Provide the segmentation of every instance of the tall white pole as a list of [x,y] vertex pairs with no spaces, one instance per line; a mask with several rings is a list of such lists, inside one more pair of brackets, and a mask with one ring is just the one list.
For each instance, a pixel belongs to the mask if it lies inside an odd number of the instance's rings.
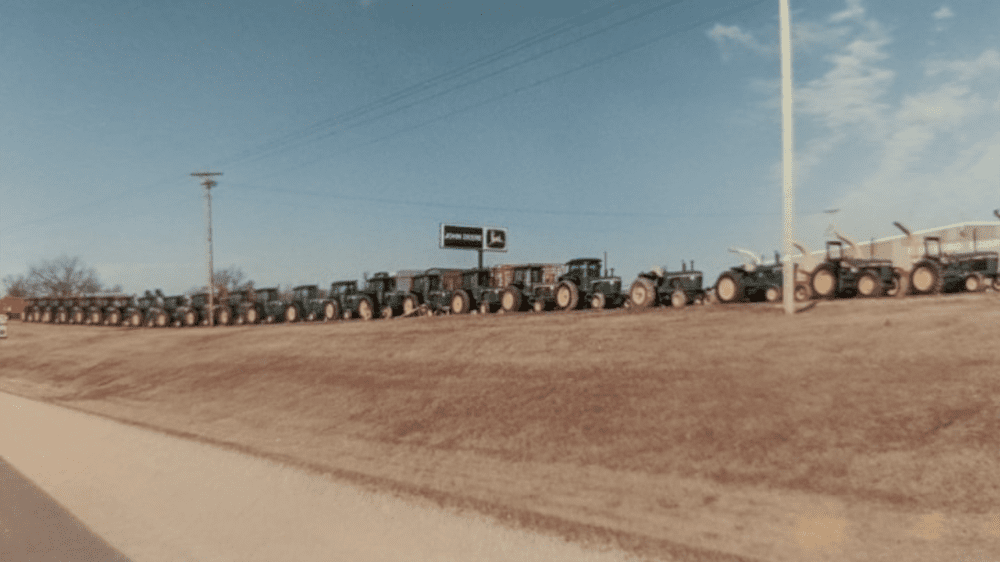
[[795,314],[794,288],[794,266],[791,258],[794,233],[794,192],[793,169],[794,160],[793,123],[792,63],[789,0],[780,0],[780,32],[782,91],[782,134],[783,162],[783,252],[785,259],[783,266],[783,303],[786,314]]
[[205,188],[206,202],[207,247],[208,271],[208,326],[214,326],[214,273],[213,260],[212,237],[211,204],[211,196],[210,191],[217,183],[210,178],[213,176],[219,176],[223,173],[211,172],[197,172],[190,175],[204,178],[202,184]]

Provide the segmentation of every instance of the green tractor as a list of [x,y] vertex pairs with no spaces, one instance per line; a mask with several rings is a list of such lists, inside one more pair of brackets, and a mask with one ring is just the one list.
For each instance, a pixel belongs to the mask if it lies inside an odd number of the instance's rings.
[[[825,260],[819,263],[811,273],[810,288],[813,295],[820,299],[831,299],[837,297],[856,297],[869,298],[885,295],[895,295],[900,289],[900,275],[891,260],[871,257],[863,258],[857,244],[842,234],[836,233],[840,240],[827,242]],[[848,243],[853,251],[851,256],[845,255],[842,241]]]
[[91,325],[101,325],[105,323],[105,309],[108,305],[107,299],[105,297],[97,296],[90,296],[87,300],[87,318],[84,324]]
[[670,272],[663,268],[657,267],[648,272],[640,273],[631,286],[628,295],[629,307],[638,309],[669,304],[675,308],[681,308],[693,303],[703,303],[707,293],[703,287],[703,273],[694,269],[694,262],[692,261],[689,270],[686,262],[682,262],[682,270]]
[[[430,315],[437,313],[453,313],[462,314],[468,312],[472,303],[470,294],[462,288],[457,286],[457,281],[461,279],[459,270],[436,268],[431,268],[413,277],[411,290],[402,298],[410,300],[415,294],[417,305],[422,309],[418,312]],[[412,315],[412,302],[410,308]]]
[[341,281],[331,285],[331,299],[339,303],[345,319],[355,317],[365,320],[372,320],[378,313],[383,318],[391,318],[398,310],[406,314],[412,314],[420,307],[416,296],[404,291],[397,291],[397,280],[387,272],[378,272],[366,280],[363,287],[359,288],[356,281]]
[[69,311],[70,317],[69,323],[77,325],[82,325],[86,323],[88,311],[87,297],[78,296],[72,299],[72,305]]
[[983,291],[988,285],[1000,291],[1000,278],[998,278],[998,252],[978,251],[955,253],[942,253],[941,238],[928,236],[924,238],[924,257],[914,264],[909,280],[912,292],[916,294],[930,294],[961,291],[974,292]]
[[[594,309],[615,308],[622,305],[627,297],[622,291],[621,277],[608,274],[606,270],[602,273],[602,260],[597,258],[577,258],[566,263],[566,272],[558,277],[553,292],[553,299],[556,308],[560,310],[571,310],[579,308],[585,304]],[[543,308],[548,306],[537,293],[534,305],[537,309],[540,301]]]
[[127,297],[120,295],[114,295],[106,298],[106,305],[104,311],[104,324],[108,326],[117,326],[121,325],[125,317],[125,312],[129,303]]
[[511,270],[512,274],[511,282],[504,287],[496,289],[500,306],[499,312],[508,313],[531,309],[541,313],[554,299],[554,286],[544,282],[544,266],[540,264],[515,265]]
[[[733,267],[721,274],[715,285],[715,297],[721,303],[752,301],[780,302],[783,298],[784,268],[780,255],[776,251],[774,263],[764,264],[763,259],[751,251],[740,248],[730,248],[730,252],[740,254],[743,258],[743,265]],[[794,284],[794,298],[798,303],[809,300],[812,294],[808,282],[800,279],[798,265],[794,264],[793,269],[796,280]],[[804,256],[806,251],[799,246]]]
[[[497,309],[500,305],[500,298],[493,281],[492,271],[485,268],[474,268],[461,271],[461,288],[454,291],[450,308],[452,313],[462,313],[477,309],[480,314],[487,314]],[[468,303],[458,303],[459,298]]]
[[[327,321],[338,319],[339,305],[332,300],[321,295],[318,285],[301,285],[293,289],[292,306],[286,309],[285,321],[292,322],[301,319],[312,321],[320,320]],[[288,318],[291,313],[295,318]]]
[[[261,313],[261,319],[267,323],[272,323],[280,321],[294,321],[298,318],[295,313],[287,309],[295,307],[291,304],[284,301],[281,297],[277,287],[256,289],[254,292],[255,298],[254,309]],[[250,312],[248,308],[248,323],[252,323],[249,316]]]

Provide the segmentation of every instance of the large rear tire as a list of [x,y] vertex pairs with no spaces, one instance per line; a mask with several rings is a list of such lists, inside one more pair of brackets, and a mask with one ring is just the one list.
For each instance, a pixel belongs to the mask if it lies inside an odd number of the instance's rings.
[[871,298],[883,295],[883,289],[881,278],[875,272],[869,271],[863,271],[860,275],[857,281],[857,296],[864,298]]
[[724,272],[718,279],[716,283],[715,290],[717,300],[722,303],[730,303],[743,300],[742,289],[739,276],[731,272]]
[[521,310],[522,297],[518,289],[513,288],[509,288],[504,290],[501,296],[501,309],[505,312],[513,312]]
[[833,266],[829,264],[820,264],[812,274],[810,281],[810,287],[815,298],[826,299],[831,299],[837,296],[837,277]]
[[644,277],[639,277],[632,285],[629,292],[629,308],[647,308],[655,305],[657,299],[657,295],[655,283],[651,279]]
[[324,321],[332,321],[338,319],[338,308],[337,303],[331,301],[324,304]]
[[403,315],[408,316],[413,315],[419,306],[419,301],[416,295],[411,294],[404,297],[402,304]]
[[910,285],[915,294],[936,294],[941,292],[943,285],[943,277],[941,274],[940,268],[933,260],[916,263],[910,275]]
[[372,302],[369,298],[365,297],[360,300],[357,306],[358,317],[362,320],[367,321],[372,320],[374,316],[374,310]]
[[579,290],[575,283],[564,281],[557,286],[555,294],[555,301],[557,306],[562,310],[569,310],[576,309],[579,303]]
[[470,304],[470,298],[468,294],[465,290],[459,289],[452,295],[450,308],[452,313],[457,314],[465,314],[469,312]]

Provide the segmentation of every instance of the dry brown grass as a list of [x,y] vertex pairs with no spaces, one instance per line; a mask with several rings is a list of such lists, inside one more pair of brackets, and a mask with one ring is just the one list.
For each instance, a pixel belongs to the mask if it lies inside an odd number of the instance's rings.
[[767,305],[698,307],[685,310],[409,319],[384,322],[172,330],[136,330],[15,324],[2,348],[0,388],[276,455],[342,476],[438,497],[440,501],[531,519],[549,517],[622,533],[617,542],[639,552],[686,554],[676,543],[765,556],[731,537],[660,534],[641,525],[659,510],[711,506],[713,493],[691,496],[666,494],[668,478],[686,478],[725,490],[752,489],[815,494],[899,510],[984,513],[1000,505],[1000,378],[1000,302],[992,294],[825,303],[792,319]]

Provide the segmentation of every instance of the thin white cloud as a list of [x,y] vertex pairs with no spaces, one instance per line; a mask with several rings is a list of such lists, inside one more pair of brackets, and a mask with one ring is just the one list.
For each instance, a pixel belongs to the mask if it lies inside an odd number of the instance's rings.
[[861,4],[861,0],[847,0],[847,5],[845,9],[830,16],[828,20],[831,23],[839,23],[851,20],[856,20],[861,21],[864,17],[866,13],[865,9]]
[[774,52],[774,47],[770,45],[766,45],[756,40],[753,35],[743,30],[737,25],[728,26],[716,23],[714,27],[706,32],[707,36],[717,44],[725,57],[730,47],[737,47],[747,49],[758,54],[769,54]]
[[940,20],[949,19],[954,17],[954,12],[946,5],[942,5],[938,10],[933,13],[933,18],[936,20]]
[[1000,52],[993,49],[988,49],[973,60],[959,60],[951,61],[933,60],[925,64],[925,73],[928,77],[932,77],[948,73],[953,74],[958,81],[967,82],[1000,70]]

